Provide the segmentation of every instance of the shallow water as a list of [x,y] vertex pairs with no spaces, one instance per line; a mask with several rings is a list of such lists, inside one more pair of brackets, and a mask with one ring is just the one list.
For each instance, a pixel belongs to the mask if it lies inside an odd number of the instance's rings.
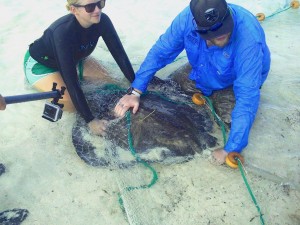
[[[91,224],[186,224],[251,224],[259,224],[258,214],[239,172],[226,167],[213,165],[210,161],[209,150],[188,163],[169,165],[153,165],[158,174],[158,181],[151,188],[127,193],[122,189],[127,186],[148,183],[151,178],[151,173],[141,165],[125,171],[94,168],[87,165],[77,156],[71,141],[71,130],[75,120],[75,114],[65,113],[59,123],[51,123],[41,118],[44,105],[44,100],[20,104],[9,105],[6,111],[0,113],[0,162],[6,166],[7,172],[0,177],[0,212],[11,208],[24,208],[29,210],[30,214],[23,224],[33,225],[46,224],[72,225]],[[243,152],[246,160],[245,167],[248,172],[247,177],[264,215],[267,224],[299,224],[300,218],[299,198],[300,172],[299,158],[300,106],[300,77],[298,61],[300,49],[300,38],[298,34],[300,27],[300,9],[289,9],[262,22],[272,55],[272,62],[270,74],[263,88],[260,108],[250,136],[248,147]],[[0,93],[5,96],[32,93],[24,84],[22,65],[23,56],[29,44],[41,35],[45,28],[57,18],[65,14],[64,2],[56,0],[50,1],[30,1],[0,3],[2,11],[10,12],[10,16],[2,16],[0,23],[0,66],[2,74]],[[136,71],[152,45],[181,9],[187,5],[189,1],[176,2],[155,0],[151,1],[130,0],[128,1],[109,1],[104,10],[111,18],[117,30]],[[254,13],[264,12],[267,16],[286,6],[286,1],[268,3],[260,1],[233,1],[246,7]],[[106,54],[106,49],[102,41],[99,45],[99,56],[104,65],[112,71],[114,77],[120,79],[121,74],[110,55]],[[164,77],[186,61],[183,53],[177,61],[159,72],[159,76]],[[124,195],[124,202],[127,214],[123,214],[118,201],[118,194],[120,190]]]

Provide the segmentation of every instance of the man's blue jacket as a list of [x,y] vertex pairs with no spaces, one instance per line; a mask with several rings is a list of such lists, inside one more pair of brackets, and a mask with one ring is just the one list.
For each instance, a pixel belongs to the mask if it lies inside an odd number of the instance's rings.
[[193,16],[189,7],[185,8],[173,21],[171,25],[152,47],[137,73],[131,86],[143,92],[147,89],[147,85],[157,71],[173,61],[184,49],[192,68],[189,78],[195,81],[196,87],[200,89],[203,94],[207,96],[211,95],[214,90],[218,90],[233,86],[236,102],[235,106],[232,112],[232,117],[231,128],[228,140],[224,148],[228,152],[240,152],[247,146],[250,129],[254,121],[258,108],[260,97],[260,88],[267,77],[270,67],[270,53],[266,44],[264,32],[256,17],[242,7],[232,4],[228,4],[234,21],[234,28],[230,38],[229,42],[225,47],[221,48],[215,46],[207,47],[205,39],[204,41],[195,30],[197,29],[193,21]]

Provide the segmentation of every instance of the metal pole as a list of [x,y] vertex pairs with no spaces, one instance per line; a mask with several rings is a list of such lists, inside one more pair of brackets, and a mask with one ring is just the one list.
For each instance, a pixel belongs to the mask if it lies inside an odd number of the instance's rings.
[[40,93],[28,94],[23,95],[9,96],[4,97],[6,104],[11,104],[25,102],[39,100],[51,98],[56,98],[60,97],[60,93],[57,89],[56,91],[44,92]]

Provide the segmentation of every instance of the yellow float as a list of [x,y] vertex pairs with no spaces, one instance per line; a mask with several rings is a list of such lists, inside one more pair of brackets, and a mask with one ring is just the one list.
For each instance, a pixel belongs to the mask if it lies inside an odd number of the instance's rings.
[[192,97],[192,99],[193,103],[197,105],[201,105],[205,104],[205,100],[203,96],[201,96],[203,95],[199,93],[195,93]]
[[299,4],[300,5],[298,0],[294,0],[290,2],[292,3],[290,4],[293,9],[295,9],[299,8]]
[[226,159],[226,163],[229,167],[234,168],[238,168],[238,159],[240,160],[242,164],[244,163],[244,159],[239,153],[235,152],[231,152],[227,155]]
[[257,13],[256,16],[259,21],[261,21],[265,20],[265,14],[263,13]]

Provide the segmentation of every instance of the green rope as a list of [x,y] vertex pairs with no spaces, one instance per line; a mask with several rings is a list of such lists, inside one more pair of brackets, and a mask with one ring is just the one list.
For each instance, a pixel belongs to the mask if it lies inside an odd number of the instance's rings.
[[236,159],[238,162],[238,166],[244,181],[246,185],[248,191],[252,199],[252,200],[256,207],[259,213],[260,217],[260,221],[262,225],[266,224],[264,222],[263,215],[259,206],[254,195],[246,178],[244,171],[242,167],[242,164],[239,158],[236,158]]
[[120,85],[112,84],[106,84],[102,86],[101,86],[99,90],[97,91],[102,92],[108,93],[106,92],[108,91],[113,92],[126,91],[126,89],[119,86]]
[[186,55],[182,56],[181,56],[175,59],[173,62],[175,62],[187,57]]
[[[150,183],[138,186],[129,186],[125,188],[125,191],[130,191],[140,189],[144,189],[152,187],[157,181],[158,179],[157,173],[154,168],[150,166],[150,165],[140,158],[140,157],[136,152],[133,145],[133,139],[132,134],[130,130],[131,126],[131,118],[129,110],[128,112],[127,110],[126,115],[128,134],[128,142],[131,153],[135,158],[138,163],[140,163],[151,171],[153,175],[153,177]],[[222,120],[218,117],[213,106],[211,99],[205,96],[203,96],[208,104],[211,111],[215,119],[220,127],[222,131],[224,144],[225,146],[226,140],[226,127]],[[248,191],[260,215],[260,218],[261,224],[265,225],[264,224],[263,214],[262,214],[259,206],[253,194],[246,178],[244,172],[242,168],[242,164],[238,158],[238,165],[245,183]],[[99,92],[103,91],[107,92],[107,90],[114,91],[123,91],[125,90],[116,85],[106,85],[103,90],[99,90]],[[121,193],[119,193],[118,196],[118,200],[121,208],[123,212],[125,212],[124,201],[123,201]],[[156,92],[151,92],[151,93],[159,95],[162,98],[168,101],[173,102],[178,104],[178,102],[176,102]],[[145,93],[145,94],[149,93],[149,92]],[[186,103],[184,104],[188,104],[190,103]]]
[[[241,161],[237,158],[236,159],[238,162],[238,166],[242,176],[245,184],[250,195],[260,215],[260,220],[262,225],[264,225],[264,222],[263,215],[254,195],[247,180],[244,172],[243,169]],[[224,143],[225,146],[226,142],[226,131],[225,126],[223,122],[217,115],[214,109],[212,102],[208,97],[204,96],[203,96],[208,104],[214,117],[217,121],[222,131]]]
[[[157,173],[153,167],[152,167],[146,162],[142,159],[140,157],[136,152],[133,145],[133,140],[132,135],[130,130],[131,126],[131,120],[130,111],[127,111],[126,114],[127,125],[128,133],[128,140],[129,148],[132,154],[135,158],[138,163],[140,163],[151,171],[153,176],[151,182],[148,184],[146,184],[138,186],[129,186],[125,188],[125,191],[130,191],[140,189],[144,189],[152,187],[157,181],[158,180],[158,176]],[[122,196],[119,192],[118,197],[119,195],[119,202],[121,209],[122,207],[123,212],[125,212],[124,202],[123,201]]]
[[226,135],[226,130],[224,122],[218,117],[213,106],[211,99],[208,97],[203,95],[203,96],[208,104],[211,111],[214,117],[221,129],[223,137],[223,142],[225,146],[227,140]]
[[128,141],[130,150],[133,156],[136,158],[137,162],[141,163],[142,164],[147,168],[150,169],[153,175],[153,177],[150,183],[151,184],[146,185],[142,185],[139,187],[127,187],[128,190],[131,190],[143,188],[149,188],[155,184],[158,178],[156,171],[147,163],[139,157],[139,156],[135,151],[133,144],[133,140],[132,135],[130,130],[131,126],[131,118],[130,113],[128,110],[126,113],[127,124],[128,134]]
[[[293,7],[291,5],[281,10],[275,12],[270,15],[265,17],[265,19],[270,18],[276,15],[289,9]],[[256,17],[258,17],[257,15]]]

